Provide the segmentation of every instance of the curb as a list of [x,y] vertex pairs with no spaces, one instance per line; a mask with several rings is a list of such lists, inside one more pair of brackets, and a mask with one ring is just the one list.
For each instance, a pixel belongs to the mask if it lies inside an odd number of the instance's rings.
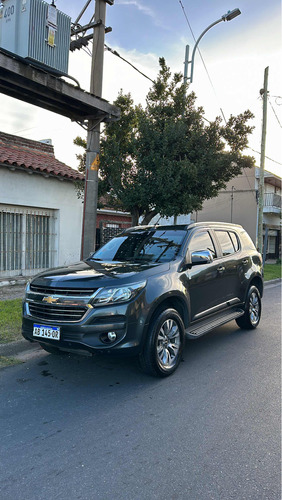
[[30,351],[34,350],[39,347],[37,342],[32,343],[24,339],[21,340],[4,344],[0,344],[0,356],[14,356],[21,353],[25,351]]
[[264,288],[267,288],[269,284],[270,285],[271,285],[281,282],[281,278],[277,278],[277,279],[270,280],[266,282],[264,282]]
[[0,283],[0,288],[3,288],[9,286],[14,287],[21,286],[25,286],[28,280],[29,279],[11,279],[9,280],[1,280]]

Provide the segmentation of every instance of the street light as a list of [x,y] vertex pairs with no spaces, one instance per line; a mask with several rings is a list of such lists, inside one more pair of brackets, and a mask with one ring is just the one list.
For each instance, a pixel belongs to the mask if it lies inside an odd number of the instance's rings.
[[[184,83],[191,82],[192,84],[193,78],[194,63],[195,53],[198,45],[200,41],[207,31],[217,24],[223,21],[229,21],[241,14],[241,11],[237,8],[230,11],[229,11],[221,17],[221,18],[214,22],[205,29],[199,37],[196,42],[192,53],[192,57],[190,61],[189,60],[189,45],[186,46],[185,58],[184,67]],[[188,70],[189,64],[191,65],[190,76],[188,76]]]

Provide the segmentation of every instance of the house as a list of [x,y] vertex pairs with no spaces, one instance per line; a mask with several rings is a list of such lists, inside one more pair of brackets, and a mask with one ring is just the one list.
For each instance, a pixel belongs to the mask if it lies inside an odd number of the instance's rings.
[[[185,215],[181,215],[177,217],[177,224],[187,224],[195,222],[212,221],[232,222],[242,225],[247,231],[257,247],[258,201],[259,177],[260,172],[259,168],[252,168],[243,170],[242,174],[234,178],[227,183],[226,189],[219,192],[218,196],[205,201],[202,210]],[[281,236],[281,177],[265,170],[264,179],[264,204],[263,213],[264,235],[267,227],[268,240],[267,245],[266,258],[271,259],[276,259],[281,257],[281,250],[280,246]],[[152,224],[174,224],[174,217],[163,218],[158,215],[152,219]]]
[[83,179],[83,175],[55,158],[53,146],[47,143],[35,141],[13,135],[0,132],[0,278],[10,278],[14,276],[31,276],[46,268],[68,264],[80,259],[81,236],[83,205],[76,195],[75,182]]
[[[252,168],[243,170],[242,174],[229,181],[225,190],[220,191],[217,197],[205,201],[202,210],[191,214],[191,220],[198,222],[210,220],[215,221],[231,222],[241,224],[247,231],[256,245],[257,243],[258,199],[259,177],[260,172],[259,168]],[[281,239],[281,177],[267,171],[265,171],[264,180],[264,204],[263,213],[264,235],[267,228],[268,238],[266,257],[272,259],[278,259],[281,255],[280,243]]]
[[123,230],[132,226],[132,217],[130,213],[119,210],[113,209],[110,204],[106,197],[100,197],[99,204],[104,207],[97,209],[96,232],[96,248],[98,248],[104,244]]
[[[38,142],[13,135],[0,132],[0,280],[17,276],[31,276],[47,268],[65,265],[80,260],[83,207],[82,200],[77,198],[76,182],[85,180],[82,174],[66,165],[55,158],[53,146],[47,141]],[[114,210],[103,200],[104,208],[97,210],[97,247],[105,243],[123,229],[132,226],[131,214],[120,211]]]
[[132,225],[132,218],[131,214],[127,212],[117,211],[110,208],[106,208],[98,209],[97,210],[96,241],[96,249],[103,245],[111,239],[118,234],[124,229],[130,228]]

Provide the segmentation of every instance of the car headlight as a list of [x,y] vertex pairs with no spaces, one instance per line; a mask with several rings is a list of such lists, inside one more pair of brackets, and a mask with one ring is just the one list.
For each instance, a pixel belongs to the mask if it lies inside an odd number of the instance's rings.
[[136,283],[129,285],[121,287],[117,287],[105,288],[100,289],[93,299],[91,300],[91,304],[95,306],[100,306],[109,304],[113,304],[126,302],[133,299],[146,285],[146,281]]

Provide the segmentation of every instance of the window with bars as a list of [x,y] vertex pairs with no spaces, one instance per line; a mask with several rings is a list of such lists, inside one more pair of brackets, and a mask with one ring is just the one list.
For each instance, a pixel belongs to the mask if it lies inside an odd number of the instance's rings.
[[22,238],[22,215],[4,212],[0,212],[0,250],[1,248],[0,257],[0,271],[21,270],[21,260]]
[[54,259],[56,238],[55,227],[55,218],[52,210],[36,210],[24,208],[4,209],[0,208],[0,275],[10,276],[24,274],[31,275],[40,270],[52,267],[55,263]]
[[49,242],[50,238],[50,216],[38,215],[28,215],[26,217],[26,241],[25,264],[26,269],[35,269],[48,268],[50,264],[50,246]]

